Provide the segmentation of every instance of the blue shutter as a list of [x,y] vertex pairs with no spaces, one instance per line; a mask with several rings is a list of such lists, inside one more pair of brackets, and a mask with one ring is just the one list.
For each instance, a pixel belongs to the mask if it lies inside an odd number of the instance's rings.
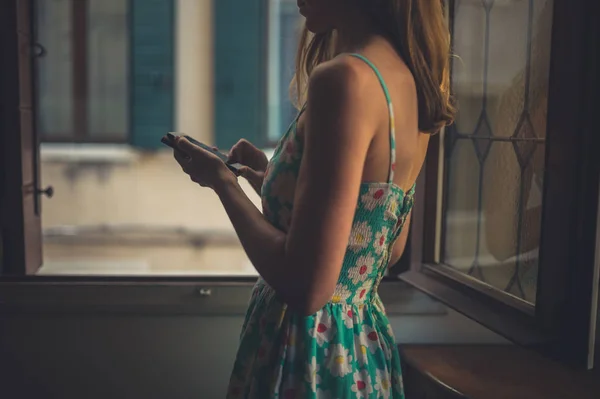
[[266,66],[267,0],[215,0],[214,5],[214,35],[215,111],[215,136],[217,147],[228,148],[241,138],[245,138],[259,146],[263,146],[266,139]]
[[281,114],[279,130],[279,134],[284,134],[290,124],[297,115],[298,111],[290,100],[290,84],[295,72],[295,62],[299,39],[298,30],[300,19],[296,3],[281,2],[281,15],[280,24],[281,28],[280,51],[280,62],[281,68],[280,75],[281,89],[280,93],[281,103],[280,110]]
[[131,142],[134,146],[146,149],[155,149],[161,147],[160,138],[168,132],[174,130],[174,0],[131,0],[131,67],[130,71],[131,91]]

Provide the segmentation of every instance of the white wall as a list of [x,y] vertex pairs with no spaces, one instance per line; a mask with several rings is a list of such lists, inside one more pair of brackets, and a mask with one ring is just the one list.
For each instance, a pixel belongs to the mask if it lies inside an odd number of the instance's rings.
[[214,142],[213,131],[213,104],[212,100],[213,84],[213,69],[212,54],[213,50],[212,13],[212,0],[178,0],[176,7],[177,11],[176,36],[177,43],[176,48],[176,122],[177,130],[195,137],[204,142]]

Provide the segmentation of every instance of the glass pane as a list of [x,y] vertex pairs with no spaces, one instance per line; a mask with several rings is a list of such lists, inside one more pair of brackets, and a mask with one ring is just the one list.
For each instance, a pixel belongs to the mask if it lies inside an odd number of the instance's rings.
[[[446,174],[442,262],[496,288],[533,303],[536,295],[542,200],[552,11],[553,0],[534,0],[530,1],[452,1],[453,11],[452,31],[455,55],[452,84],[459,108],[456,125],[447,129],[446,152]],[[470,143],[475,151],[466,150]]]
[[484,75],[485,67],[483,54],[485,50],[485,32],[486,24],[485,13],[479,2],[460,2],[461,6],[455,6],[452,34],[455,55],[452,66],[452,86],[455,98],[461,110],[456,119],[456,127],[461,134],[473,134],[481,115],[483,107]]
[[[295,52],[292,33],[297,30],[298,7],[284,7],[284,2],[277,1],[281,30],[265,30],[269,18],[264,7],[247,6],[249,0],[227,0],[244,8],[259,10],[252,18],[240,19],[250,26],[226,23],[228,19],[215,17],[215,1],[185,0],[64,0],[36,0],[40,15],[48,15],[46,8],[62,6],[63,16],[37,25],[40,31],[65,31],[52,42],[41,41],[48,49],[48,54],[39,61],[46,63],[51,60],[57,48],[73,51],[74,64],[69,64],[64,76],[74,80],[54,84],[56,98],[77,93],[87,98],[74,109],[85,109],[85,118],[77,113],[75,121],[82,124],[78,141],[89,140],[84,145],[60,144],[42,146],[40,160],[41,186],[53,185],[55,192],[53,199],[42,198],[44,211],[42,217],[44,263],[38,274],[51,275],[137,275],[256,276],[257,272],[248,259],[220,202],[213,192],[194,184],[174,160],[170,149],[164,146],[151,150],[105,143],[127,132],[128,115],[141,115],[140,120],[151,121],[158,116],[147,112],[165,98],[160,77],[166,65],[174,64],[175,101],[169,101],[166,106],[174,106],[176,128],[208,144],[218,139],[215,127],[216,111],[219,107],[215,84],[215,50],[220,43],[214,32],[229,31],[226,43],[239,44],[240,35],[249,31],[260,32],[262,40],[278,43],[277,50],[270,54],[250,52],[242,57],[254,66],[263,65],[262,59],[274,54],[278,62],[276,91],[279,95],[274,112],[282,114],[282,121],[290,118],[281,111],[290,105],[287,88]],[[56,117],[52,96],[39,107],[43,113]],[[260,199],[244,179],[239,183],[259,208]],[[224,87],[235,97],[248,88],[234,85]],[[225,111],[227,117],[235,119],[241,108],[233,107]],[[72,19],[82,31],[68,30]],[[245,136],[244,130],[232,132],[237,138]],[[221,52],[239,60],[239,53]],[[46,77],[56,79],[57,73],[44,72]],[[160,135],[147,138],[159,144]],[[283,133],[279,124],[277,134]]]
[[269,69],[269,119],[268,140],[274,144],[286,131],[290,123],[296,115],[297,111],[291,102],[289,89],[295,68],[295,61],[301,17],[298,12],[296,0],[269,0],[269,57],[268,61]]
[[71,0],[45,0],[36,2],[36,41],[45,51],[37,60],[37,91],[38,119],[37,128],[42,138],[55,137],[69,137],[73,135],[74,128],[73,121],[73,79],[72,26]]
[[480,172],[478,159],[472,141],[463,139],[457,142],[451,154],[447,159],[448,163],[449,179],[454,185],[454,189],[448,191],[446,200],[445,239],[445,250],[444,257],[446,262],[454,267],[466,272],[472,267],[475,261],[477,250],[477,220],[475,216],[478,208]]
[[294,74],[295,66],[296,51],[298,44],[299,29],[301,21],[295,0],[283,0],[281,6],[281,12],[280,16],[281,20],[280,51],[281,97],[280,108],[281,116],[280,135],[282,135],[296,115],[297,111],[290,101],[289,86]]
[[88,135],[106,139],[126,139],[128,128],[128,59],[129,47],[127,17],[127,1],[119,0],[88,0],[87,35],[88,87]]

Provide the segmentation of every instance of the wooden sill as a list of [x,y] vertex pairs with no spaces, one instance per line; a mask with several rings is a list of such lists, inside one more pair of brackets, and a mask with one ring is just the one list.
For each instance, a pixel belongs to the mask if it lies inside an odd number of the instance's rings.
[[589,371],[571,369],[518,346],[480,345],[402,345],[400,350],[404,365],[406,397],[412,399],[457,399],[461,398],[478,399],[600,399],[600,369]]

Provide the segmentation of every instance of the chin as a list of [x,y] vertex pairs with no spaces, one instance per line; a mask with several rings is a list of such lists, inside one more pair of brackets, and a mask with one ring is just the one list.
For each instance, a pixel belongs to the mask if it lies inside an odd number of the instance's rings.
[[305,25],[308,30],[309,31],[314,34],[325,33],[331,30],[331,28],[327,25],[320,23],[319,22],[309,18],[306,18],[306,20]]

